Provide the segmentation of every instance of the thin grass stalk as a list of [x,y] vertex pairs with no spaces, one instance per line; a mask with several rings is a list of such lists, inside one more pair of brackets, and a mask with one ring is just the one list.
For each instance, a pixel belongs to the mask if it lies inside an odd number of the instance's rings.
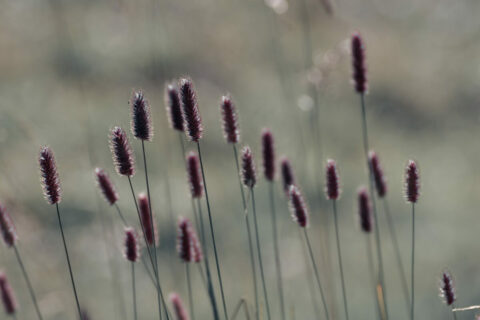
[[457,320],[457,316],[455,312],[453,311],[455,307],[453,303],[452,308],[452,312],[453,320]]
[[125,218],[120,209],[117,203],[114,204],[114,205],[118,214],[118,215],[122,221],[122,222],[125,228],[126,226],[127,228],[127,223]]
[[414,274],[415,268],[414,270],[415,258],[415,203],[412,202],[412,241],[411,262],[411,320],[414,320],[414,305],[415,299],[414,301],[415,296],[414,294],[415,292],[414,281],[415,279]]
[[256,210],[255,197],[253,188],[250,188],[250,192],[252,201],[252,205],[254,221],[254,226],[255,230],[256,240],[257,251],[261,277],[264,296],[265,304],[266,305],[267,319],[271,319],[269,303],[267,290],[263,266],[261,250],[259,234],[257,217]]
[[240,311],[243,305],[246,320],[250,320],[250,315],[247,302],[245,298],[241,298],[234,311],[231,318],[233,320],[235,320]]
[[395,254],[396,259],[399,270],[401,283],[402,283],[402,289],[407,309],[408,311],[410,308],[410,298],[408,286],[404,265],[402,261],[401,255],[400,248],[394,225],[392,216],[389,207],[387,199],[385,197],[383,198],[384,210],[386,215],[388,228],[389,228],[389,232],[391,236]]
[[269,191],[270,207],[272,223],[273,230],[274,250],[276,268],[277,282],[280,304],[281,312],[281,316],[282,320],[286,319],[284,299],[284,295],[282,277],[282,271],[281,267],[279,247],[278,234],[278,229],[276,215],[274,195],[274,183],[269,181]]
[[216,266],[220,287],[225,318],[227,320],[229,319],[227,309],[221,273],[219,262],[217,249],[216,245],[215,236],[212,217],[211,212],[209,199],[207,186],[203,163],[202,158],[200,143],[199,141],[196,142],[197,146],[198,154],[201,168],[205,197],[207,205],[207,209],[209,221],[210,231],[212,239]]
[[259,304],[257,279],[255,263],[254,254],[250,224],[247,209],[247,202],[245,196],[244,189],[241,181],[241,177],[239,164],[238,159],[238,154],[236,144],[232,144],[233,148],[234,155],[237,173],[238,180],[241,193],[243,207],[248,240],[249,248],[250,261],[252,274],[254,293],[255,305],[255,319],[259,320]]
[[196,264],[198,267],[199,272],[201,277],[202,282],[208,293],[208,286],[203,269],[200,263],[196,263]]
[[347,320],[349,319],[348,306],[346,291],[344,273],[342,259],[341,248],[339,236],[338,217],[337,209],[336,204],[336,200],[332,200],[332,204],[333,208],[336,239],[338,258],[338,259],[340,270],[341,279],[342,291],[344,306],[346,318]]
[[135,320],[137,320],[138,319],[137,314],[137,307],[136,292],[135,273],[134,262],[131,262],[131,268],[132,286],[133,305],[134,317]]
[[320,292],[322,301],[324,307],[325,319],[330,320],[330,318],[324,293],[321,283],[318,270],[311,245],[306,228],[302,228],[304,229],[304,234],[308,249],[311,260],[313,267],[317,284]]
[[372,244],[370,235],[366,233],[365,237],[366,241],[366,246],[368,265],[369,272],[372,284],[373,293],[373,297],[375,301],[376,313],[378,317],[379,320],[383,319],[382,318],[382,315],[381,308],[379,304],[379,300],[377,298],[377,289],[376,291],[377,282],[375,274],[375,269]]
[[[203,214],[202,212],[200,198],[197,198],[197,205],[198,209],[201,234],[202,239],[202,243],[204,255],[204,260],[206,272],[207,282],[207,289],[212,307],[215,320],[220,320],[218,312],[217,304],[214,292],[211,275],[209,264],[209,261],[207,247],[205,241],[206,239],[203,220]],[[203,274],[203,273],[200,269],[200,273]]]
[[30,280],[27,272],[16,245],[12,245],[18,262],[28,287],[29,292],[34,305],[35,310],[39,319],[43,320],[37,301],[36,296],[34,292],[33,287]]
[[78,297],[75,283],[72,269],[69,256],[67,245],[65,239],[62,220],[61,219],[58,203],[55,203],[59,225],[61,233],[63,243],[67,261],[70,277],[74,294],[78,313],[81,318],[82,314]]
[[364,150],[368,173],[369,188],[370,198],[372,202],[372,206],[375,222],[375,235],[376,247],[378,259],[378,266],[379,280],[382,290],[382,295],[384,306],[386,320],[388,320],[389,316],[386,297],[386,290],[384,278],[384,272],[383,259],[381,247],[381,241],[379,227],[379,222],[377,213],[375,196],[373,182],[373,174],[371,164],[368,157],[369,146],[368,135],[368,131],[366,115],[365,101],[365,97],[364,93],[360,94],[361,99],[362,121],[363,144]]
[[194,306],[194,302],[192,294],[192,289],[190,273],[189,263],[185,263],[185,271],[187,283],[188,290],[189,308],[190,312],[190,316],[191,320],[193,320],[195,319]]
[[[148,176],[148,172],[146,156],[145,148],[144,144],[144,140],[143,139],[141,140],[143,159],[145,171],[145,178],[147,190],[149,209],[150,222],[152,226],[152,228],[154,228],[154,224],[152,211],[151,198],[149,182]],[[159,283],[159,275],[158,264],[155,235],[154,236],[153,247],[153,251],[154,267],[156,271],[155,276],[156,276],[157,284]],[[157,290],[157,299],[159,316],[161,319],[161,309],[162,305],[160,295]],[[168,318],[168,313],[167,315],[167,320]]]

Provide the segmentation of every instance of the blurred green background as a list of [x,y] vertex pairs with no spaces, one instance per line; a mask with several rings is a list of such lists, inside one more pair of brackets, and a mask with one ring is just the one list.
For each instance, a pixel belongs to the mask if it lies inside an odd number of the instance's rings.
[[[129,130],[129,99],[134,89],[143,89],[153,108],[155,139],[147,145],[153,195],[152,206],[159,220],[161,241],[159,256],[162,282],[166,292],[176,291],[187,301],[183,268],[174,251],[176,231],[172,221],[181,215],[191,217],[191,209],[177,134],[167,126],[164,99],[164,82],[189,74],[195,82],[206,134],[202,141],[207,178],[229,310],[233,311],[241,296],[251,301],[250,271],[241,203],[231,147],[224,142],[220,124],[219,101],[222,94],[231,93],[239,109],[242,141],[253,148],[260,168],[260,131],[269,126],[275,135],[277,155],[285,154],[292,160],[298,181],[306,195],[313,221],[310,230],[335,319],[343,319],[339,274],[335,251],[331,208],[323,196],[323,167],[328,157],[338,160],[343,192],[338,205],[350,314],[354,319],[373,319],[375,315],[366,257],[365,235],[359,230],[356,208],[356,189],[367,182],[363,156],[359,98],[351,88],[348,37],[358,29],[366,41],[370,93],[366,98],[371,146],[378,152],[388,178],[390,202],[407,271],[410,261],[410,208],[403,199],[403,172],[407,159],[416,159],[420,165],[422,186],[417,217],[417,319],[448,319],[452,316],[438,297],[437,285],[440,273],[447,266],[455,276],[460,307],[480,303],[478,258],[479,146],[480,25],[478,0],[333,1],[331,15],[320,0],[219,0],[6,1],[1,0],[0,21],[0,201],[8,207],[19,233],[19,247],[30,274],[46,319],[75,319],[75,307],[54,208],[42,199],[36,158],[40,145],[47,144],[55,150],[64,195],[61,208],[81,303],[94,319],[131,319],[129,264],[121,257],[122,227],[114,211],[99,195],[92,171],[97,165],[106,169],[117,184],[121,198],[119,203],[133,225],[137,220],[126,180],[115,175],[108,146],[108,130],[118,124]],[[282,264],[290,319],[316,319],[306,275],[311,266],[305,263],[296,225],[291,221],[279,183],[276,189],[276,206],[280,224]],[[256,192],[268,286],[274,320],[279,319],[267,183],[260,178]],[[386,263],[387,297],[392,319],[406,319],[407,313],[384,215],[379,203],[380,226]],[[20,304],[18,319],[35,319],[34,310],[12,250],[0,247],[0,268],[7,272]],[[138,269],[140,319],[157,319],[153,288],[139,265]],[[208,301],[197,274],[194,281],[197,319],[211,319]],[[133,182],[138,192],[145,190],[139,142],[132,140],[139,166]],[[331,258],[326,260],[320,239],[330,238]],[[474,312],[459,314],[459,319],[473,319]],[[120,303],[118,293],[124,294],[125,304]],[[317,294],[318,309],[323,310]]]

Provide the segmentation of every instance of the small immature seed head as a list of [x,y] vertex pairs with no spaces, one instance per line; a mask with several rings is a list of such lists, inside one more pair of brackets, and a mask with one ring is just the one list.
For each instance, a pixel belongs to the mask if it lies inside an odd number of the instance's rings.
[[370,203],[369,196],[366,187],[361,187],[358,191],[358,210],[360,223],[362,231],[369,233],[372,231],[373,225],[373,220]]
[[293,169],[289,160],[284,156],[281,159],[281,169],[282,177],[283,189],[287,196],[291,185],[295,185],[295,177],[293,171]]
[[273,135],[269,129],[263,129],[262,134],[262,145],[263,165],[263,169],[265,177],[268,181],[273,181],[275,178],[275,159],[274,140]]
[[158,242],[157,229],[155,223],[155,219],[152,212],[152,220],[150,214],[150,209],[148,197],[145,193],[138,194],[138,203],[143,230],[145,233],[145,237],[148,245],[153,247],[153,244]]
[[298,187],[294,185],[290,185],[289,194],[289,205],[293,220],[297,222],[300,227],[307,227],[309,222],[308,211],[303,197]]
[[12,315],[16,312],[17,308],[17,303],[14,294],[13,290],[10,285],[5,274],[2,272],[0,272],[0,295],[6,314],[11,315]]
[[387,186],[385,177],[377,155],[374,151],[370,151],[369,154],[369,160],[372,171],[373,176],[378,196],[381,198],[385,196],[387,191]]
[[150,107],[148,101],[146,100],[142,91],[135,91],[130,102],[131,110],[131,129],[132,133],[137,139],[150,141],[153,137],[153,127],[152,123]]
[[178,225],[177,242],[177,251],[181,260],[184,262],[191,262],[193,259],[193,242],[191,236],[191,225],[190,221],[186,218],[180,218]]
[[6,246],[9,248],[15,245],[16,242],[18,238],[15,227],[9,214],[4,206],[0,204],[0,233]]
[[409,160],[409,161],[406,167],[405,176],[405,195],[408,202],[414,203],[418,202],[420,185],[419,180],[419,172],[416,164],[414,160]]
[[134,163],[133,152],[129,143],[126,133],[122,128],[118,127],[114,127],[111,131],[110,138],[110,147],[112,154],[113,159],[116,170],[119,175],[129,176],[133,176],[135,173],[135,168]]
[[110,205],[112,205],[116,203],[119,197],[114,185],[109,176],[104,170],[100,168],[96,168],[95,173],[97,181],[98,186],[104,197]]
[[335,161],[331,159],[330,158],[327,162],[326,169],[326,198],[329,200],[336,200],[339,198],[340,194],[339,181],[339,177]]
[[222,124],[225,140],[226,138],[227,143],[235,144],[239,142],[240,138],[240,133],[238,123],[238,118],[236,108],[230,96],[223,96],[220,107],[221,109],[222,120]]
[[444,301],[445,302],[447,306],[451,306],[456,300],[456,296],[455,291],[454,282],[451,275],[449,271],[444,271],[442,275],[442,277],[440,281],[440,296],[443,297]]
[[244,185],[249,188],[253,188],[255,186],[256,182],[256,170],[252,152],[250,148],[246,145],[242,150],[241,164],[242,170],[242,180]]
[[174,293],[173,293],[171,294],[170,295],[170,302],[172,303],[176,317],[177,320],[189,320],[188,312],[187,311],[184,306],[182,301],[178,294]]
[[198,142],[202,138],[203,134],[203,129],[199,110],[195,91],[193,85],[192,80],[184,78],[180,80],[180,89],[182,112],[185,123],[185,129],[187,136],[191,141]]
[[368,87],[366,74],[365,51],[364,44],[362,39],[359,33],[355,32],[352,36],[351,41],[351,48],[352,62],[353,74],[352,76],[355,89],[358,93],[363,94],[367,91],[367,87]]
[[125,248],[124,255],[126,259],[132,262],[136,262],[138,260],[139,256],[139,251],[138,238],[137,234],[133,228],[125,228],[125,235],[124,244]]
[[166,87],[165,100],[169,122],[171,127],[175,130],[183,132],[184,130],[184,121],[180,101],[180,96],[177,87],[173,84],[168,84]]
[[61,191],[57,168],[53,152],[47,145],[41,148],[39,156],[39,164],[41,176],[41,180],[45,199],[46,199],[49,204],[58,204],[61,200]]
[[188,155],[186,161],[187,159],[187,168],[188,180],[190,188],[192,198],[198,198],[202,197],[203,193],[203,180],[198,156],[195,152],[191,151]]

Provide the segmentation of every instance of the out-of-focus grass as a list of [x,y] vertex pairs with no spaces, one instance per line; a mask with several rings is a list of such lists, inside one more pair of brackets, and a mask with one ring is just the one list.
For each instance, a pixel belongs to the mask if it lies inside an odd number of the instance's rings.
[[[74,319],[74,306],[54,211],[41,198],[36,157],[40,144],[49,144],[55,151],[65,196],[61,206],[81,301],[95,319],[117,319],[113,312],[111,276],[107,261],[110,254],[122,275],[127,309],[130,313],[128,265],[121,257],[121,226],[113,211],[98,198],[93,176],[94,165],[108,169],[121,193],[120,205],[133,223],[137,222],[127,183],[114,174],[107,143],[108,129],[115,125],[129,126],[128,100],[133,89],[143,88],[154,110],[155,138],[147,147],[153,183],[153,207],[161,222],[160,264],[165,291],[177,291],[185,298],[187,293],[181,266],[174,256],[175,231],[170,216],[191,215],[177,137],[168,127],[164,112],[163,89],[165,81],[189,74],[195,82],[206,132],[204,137],[205,163],[230,311],[241,296],[251,293],[245,234],[231,148],[222,139],[218,107],[220,95],[231,92],[239,108],[243,142],[250,144],[260,161],[259,133],[263,125],[272,128],[276,138],[277,153],[289,155],[312,210],[312,234],[319,239],[319,221],[332,222],[323,195],[312,187],[317,178],[323,181],[323,167],[326,157],[334,157],[339,165],[343,190],[339,208],[347,287],[351,312],[358,319],[373,318],[374,310],[369,287],[363,235],[356,224],[355,189],[366,181],[360,136],[359,100],[349,84],[350,70],[347,56],[333,69],[319,96],[321,137],[323,159],[312,159],[312,145],[304,154],[300,136],[311,145],[310,111],[298,108],[297,101],[308,92],[299,1],[289,1],[287,13],[276,15],[259,0],[157,1],[97,1],[81,2],[55,0],[47,1],[2,1],[0,24],[0,200],[9,207],[20,236],[20,247],[47,319]],[[327,17],[318,1],[308,1],[315,61],[321,61],[324,54],[347,38],[353,30],[360,30],[366,39],[370,89],[367,99],[371,143],[379,154],[389,180],[389,197],[407,266],[409,262],[410,214],[402,196],[403,168],[408,158],[419,160],[423,192],[418,206],[417,269],[417,317],[433,319],[448,316],[437,295],[437,276],[447,265],[456,277],[460,306],[480,302],[477,288],[479,281],[476,233],[479,186],[478,103],[480,26],[475,14],[480,4],[475,1],[371,1],[359,3],[334,2],[335,16]],[[279,186],[277,198],[286,293],[289,308],[297,319],[313,319],[296,225],[291,221]],[[261,180],[258,187],[258,206],[272,308],[278,313],[266,184]],[[394,319],[407,316],[383,214],[379,211],[386,262],[388,302]],[[0,249],[1,268],[6,270],[21,304],[20,319],[34,319],[33,309],[12,252]],[[154,291],[139,269],[140,318],[155,319]],[[272,47],[277,40],[282,49],[282,67],[288,77],[291,100],[286,101],[276,72]],[[210,310],[198,278],[195,283],[198,319],[208,319]],[[138,191],[145,189],[141,165],[133,182]],[[339,303],[340,294],[336,260],[332,261],[335,291]],[[102,228],[102,218],[106,224],[115,219],[115,235]],[[171,196],[171,208],[167,200],[167,187]],[[317,254],[320,259],[320,244],[316,242]],[[140,144],[131,141],[138,152]]]

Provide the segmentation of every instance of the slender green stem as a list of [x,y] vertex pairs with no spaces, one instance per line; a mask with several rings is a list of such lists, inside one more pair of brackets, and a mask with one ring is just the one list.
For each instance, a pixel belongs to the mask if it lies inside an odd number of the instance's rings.
[[190,316],[191,320],[193,320],[195,319],[194,306],[194,302],[192,294],[192,290],[191,279],[190,274],[189,263],[185,263],[185,269],[187,284],[188,290],[189,308],[190,312]]
[[146,260],[144,255],[142,255],[141,258],[142,264],[144,265],[145,271],[146,271],[148,276],[152,282],[153,286],[156,288],[157,286],[155,278],[152,274],[149,268]]
[[62,220],[61,219],[58,203],[56,203],[56,208],[58,220],[62,238],[63,243],[67,261],[70,277],[74,294],[78,313],[81,318],[82,314],[78,297],[76,288],[72,269],[69,256],[67,245],[65,239]]
[[[151,198],[149,182],[148,176],[148,172],[144,140],[141,140],[142,149],[144,166],[148,200],[149,208],[149,216],[151,225],[154,231],[155,230],[153,216],[152,211]],[[158,264],[156,242],[156,236],[154,233],[153,238],[153,256],[155,267],[156,272],[155,274],[156,278],[158,284],[159,282],[159,275]],[[161,310],[162,304],[160,295],[158,290],[157,292],[157,296],[158,310],[160,319],[162,314]],[[168,313],[166,312],[168,320]]]
[[387,223],[391,237],[398,266],[402,285],[402,289],[407,309],[408,311],[410,308],[410,299],[407,279],[405,270],[403,262],[401,256],[400,248],[393,221],[392,215],[391,215],[387,199],[383,197],[384,208],[387,220]]
[[250,192],[252,201],[253,214],[254,220],[254,225],[256,238],[256,242],[258,258],[259,265],[260,269],[262,284],[267,315],[267,319],[271,319],[270,312],[269,302],[268,297],[266,284],[263,265],[262,258],[260,242],[258,224],[257,216],[256,211],[255,197],[253,188],[250,188]]
[[29,292],[31,296],[32,302],[33,300],[35,310],[39,319],[43,320],[37,301],[36,296],[34,292],[33,287],[30,280],[27,272],[16,245],[14,245],[13,248],[18,262],[28,287]]
[[210,299],[215,320],[220,320],[218,312],[217,304],[214,292],[209,264],[208,252],[205,240],[206,240],[204,223],[203,220],[203,214],[202,212],[200,198],[197,198],[197,202],[200,225],[200,232],[202,240],[202,244],[204,256],[204,261],[206,272],[208,292]]
[[247,202],[245,198],[245,195],[241,180],[237,149],[236,144],[232,144],[233,148],[236,167],[239,186],[240,188],[244,213],[248,240],[250,260],[252,276],[254,292],[255,306],[255,319],[259,320],[259,303],[258,290],[256,270],[255,263],[254,252],[252,238],[250,224],[247,209]]
[[228,315],[222,279],[217,250],[214,231],[213,222],[209,200],[207,184],[205,175],[200,145],[200,141],[196,142],[200,164],[202,174],[205,197],[207,205],[207,209],[209,221],[210,231],[212,239],[216,266],[220,287],[225,318],[227,320],[229,320]]
[[275,263],[276,267],[277,283],[278,290],[280,303],[281,312],[281,316],[282,320],[286,319],[284,299],[284,295],[282,279],[282,274],[280,254],[279,248],[278,233],[278,229],[276,215],[274,195],[274,184],[271,180],[269,183],[269,191],[270,207],[273,231],[274,249]]
[[315,275],[317,284],[320,292],[322,301],[324,308],[325,316],[327,320],[330,320],[330,318],[325,298],[319,275],[313,252],[311,245],[306,228],[302,228],[304,229],[304,234],[308,249]]
[[245,314],[245,318],[248,320],[250,320],[250,315],[247,302],[244,297],[243,299],[242,297],[239,302],[232,315],[231,319],[234,320],[235,320],[242,306],[243,306]]
[[384,270],[382,253],[381,244],[381,240],[379,228],[379,222],[377,213],[373,182],[373,172],[368,156],[369,148],[368,135],[368,131],[366,115],[365,100],[364,94],[361,94],[362,125],[363,143],[364,151],[368,173],[369,188],[369,192],[372,203],[372,207],[375,221],[375,233],[376,247],[378,258],[378,268],[379,278],[378,276],[380,282],[383,301],[386,319],[388,320],[389,316],[386,297],[386,288],[384,278]]
[[205,277],[205,276],[201,263],[196,263],[197,267],[198,265],[198,270],[201,277],[202,282],[204,286],[208,293],[208,286],[207,281]]
[[372,245],[371,240],[370,234],[366,233],[366,242],[368,265],[369,272],[372,284],[373,293],[374,301],[375,299],[376,311],[379,320],[383,319],[382,318],[381,314],[382,314],[377,294],[377,279],[376,281],[374,262]]
[[126,227],[127,227],[128,224],[127,224],[126,220],[121,211],[117,203],[114,203],[114,205],[119,216],[122,221],[122,222],[125,228]]
[[135,277],[134,262],[131,263],[131,268],[132,286],[133,304],[134,319],[136,320],[138,319],[137,314],[137,309],[136,292]]
[[338,219],[338,215],[336,205],[336,200],[332,200],[333,209],[335,226],[336,239],[338,258],[340,270],[341,280],[343,299],[346,318],[348,320],[349,318],[348,307],[346,291],[344,273],[342,259],[341,248],[339,234]]
[[414,320],[414,301],[415,303],[414,296],[415,291],[414,282],[415,279],[414,274],[414,268],[415,260],[414,262],[415,256],[415,205],[416,204],[412,203],[412,243],[411,264],[411,320]]

